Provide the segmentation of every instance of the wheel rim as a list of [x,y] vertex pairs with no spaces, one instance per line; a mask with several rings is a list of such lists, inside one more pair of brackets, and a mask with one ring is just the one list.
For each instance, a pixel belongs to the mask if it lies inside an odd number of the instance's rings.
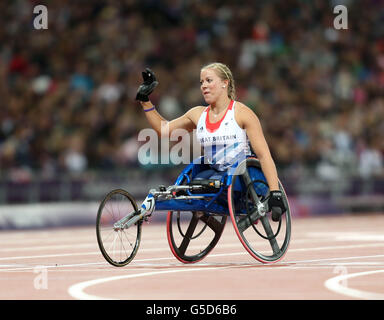
[[[249,158],[243,163],[239,165],[238,169],[233,178],[232,183],[228,190],[228,203],[231,220],[237,235],[244,247],[254,258],[263,263],[274,263],[281,260],[284,256],[288,248],[291,234],[291,218],[290,209],[283,186],[279,180],[279,187],[283,194],[286,204],[287,210],[283,215],[280,223],[273,223],[270,217],[270,213],[253,222],[258,224],[249,225],[244,228],[241,223],[241,219],[248,219],[246,213],[239,210],[235,198],[234,186],[237,178],[241,177],[236,174],[242,170],[241,166],[247,164],[247,170],[252,167],[261,171],[259,161],[253,158]],[[264,239],[255,232],[254,228],[257,228],[267,236],[269,240]],[[280,231],[277,229],[281,227]]]
[[194,212],[182,212],[180,216],[185,216],[178,219],[179,212],[169,211],[167,218],[167,237],[170,248],[175,257],[180,261],[184,263],[194,263],[200,261],[207,256],[210,251],[215,247],[219,240],[224,229],[227,217]]
[[118,267],[127,265],[135,256],[139,247],[141,236],[141,232],[142,220],[127,229],[113,227],[115,223],[130,213],[138,210],[135,200],[130,194],[123,190],[118,189],[110,192],[101,203],[98,210],[96,226],[98,244],[101,252],[105,259],[111,264]]

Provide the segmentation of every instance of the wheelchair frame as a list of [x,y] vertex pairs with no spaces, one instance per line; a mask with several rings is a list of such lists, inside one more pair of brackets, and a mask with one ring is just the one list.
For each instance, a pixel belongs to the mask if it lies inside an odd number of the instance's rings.
[[[107,194],[101,203],[97,215],[96,230],[99,247],[105,259],[114,266],[123,266],[132,261],[137,252],[141,239],[141,225],[156,211],[168,211],[167,222],[167,238],[172,252],[177,259],[184,263],[193,263],[202,260],[215,247],[221,236],[228,216],[230,216],[238,238],[245,248],[254,258],[263,263],[273,263],[282,259],[288,248],[291,231],[291,217],[289,204],[283,187],[279,181],[279,186],[283,193],[287,210],[281,218],[275,231],[269,218],[268,197],[268,186],[259,162],[255,157],[248,157],[235,168],[232,174],[226,174],[219,180],[209,180],[193,181],[198,172],[204,170],[205,166],[201,158],[186,166],[176,180],[175,184],[168,187],[161,186],[157,189],[151,189],[139,208],[134,198],[126,190],[116,189]],[[103,216],[106,206],[116,194],[121,196],[125,202],[129,203],[133,210],[112,222],[108,221],[107,237],[114,235],[108,248],[106,237],[102,235],[104,228]],[[206,231],[207,225],[213,235],[209,236],[208,245],[203,244],[195,253],[189,254],[190,243]],[[255,248],[254,234],[269,242],[269,246],[272,250],[272,255],[266,255],[263,250]],[[191,219],[186,222],[186,232],[182,231],[180,215],[186,212],[192,213]],[[266,235],[263,236],[256,226],[260,220]],[[133,230],[133,240],[128,239],[127,230]],[[120,243],[120,254],[115,254],[119,241],[127,244]],[[199,223],[204,225],[196,235],[196,228]],[[175,230],[179,231],[180,242],[177,243]],[[282,221],[284,220],[284,234],[280,233]],[[278,234],[283,235],[283,240],[278,241]],[[174,227],[176,214],[177,228]],[[131,253],[127,253],[127,246]]]

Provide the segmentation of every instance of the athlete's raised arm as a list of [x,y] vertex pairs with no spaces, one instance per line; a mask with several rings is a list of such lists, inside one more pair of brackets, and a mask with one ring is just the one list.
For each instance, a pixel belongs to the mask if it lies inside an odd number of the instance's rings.
[[142,74],[143,78],[143,82],[138,89],[136,99],[141,103],[147,119],[152,128],[157,132],[160,137],[168,136],[176,129],[183,129],[190,132],[195,128],[198,120],[205,107],[200,106],[192,108],[183,115],[175,119],[169,121],[162,116],[156,109],[156,108],[149,99],[149,96],[158,84],[158,82],[153,71],[147,68]]

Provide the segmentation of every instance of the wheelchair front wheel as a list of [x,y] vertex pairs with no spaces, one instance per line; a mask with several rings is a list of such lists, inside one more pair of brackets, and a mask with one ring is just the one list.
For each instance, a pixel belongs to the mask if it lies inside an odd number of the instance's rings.
[[141,239],[142,220],[140,220],[135,224],[128,228],[120,227],[116,227],[116,223],[128,215],[133,215],[138,212],[137,204],[133,197],[127,192],[121,189],[116,189],[108,193],[102,201],[98,210],[96,222],[96,232],[99,248],[104,258],[112,265],[117,267],[121,267],[126,265],[133,260],[138,250]]

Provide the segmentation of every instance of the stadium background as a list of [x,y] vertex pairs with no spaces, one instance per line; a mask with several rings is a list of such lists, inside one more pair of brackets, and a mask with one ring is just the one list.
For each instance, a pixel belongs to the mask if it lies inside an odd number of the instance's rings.
[[[293,216],[359,212],[383,212],[384,171],[383,167],[384,105],[384,3],[379,0],[343,1],[303,1],[297,0],[275,1],[190,1],[186,0],[100,1],[18,1],[1,1],[0,14],[3,26],[0,30],[0,202],[0,228],[13,228],[88,223],[95,217],[94,207],[86,204],[99,202],[106,192],[116,187],[122,187],[141,199],[151,187],[173,182],[181,166],[164,165],[142,166],[138,160],[138,133],[148,125],[139,105],[134,99],[143,69],[148,66],[154,70],[160,83],[150,98],[167,119],[180,115],[191,107],[204,103],[199,88],[200,66],[213,61],[220,61],[230,66],[235,77],[238,99],[254,109],[261,121],[282,181],[290,198]],[[33,26],[33,6],[44,3],[48,9],[48,30],[36,30]],[[335,30],[333,7],[338,4],[344,4],[348,10],[348,30]]]

